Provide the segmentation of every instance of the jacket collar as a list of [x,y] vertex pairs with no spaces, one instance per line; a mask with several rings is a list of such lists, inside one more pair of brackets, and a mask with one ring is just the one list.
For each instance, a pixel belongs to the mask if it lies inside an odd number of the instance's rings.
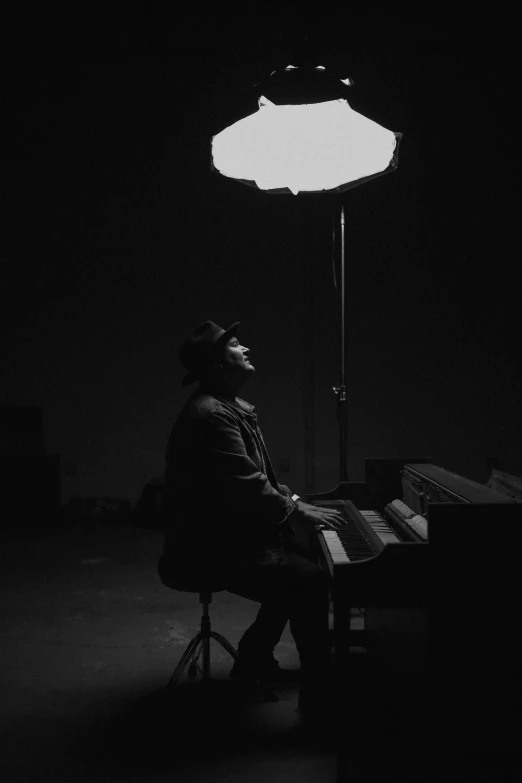
[[251,417],[255,420],[256,419],[255,406],[248,402],[238,397],[233,400],[215,395],[215,397],[220,403],[225,405],[235,411]]
[[248,402],[238,397],[237,396],[235,401],[237,406],[239,406],[241,410],[248,414],[255,415],[255,406]]

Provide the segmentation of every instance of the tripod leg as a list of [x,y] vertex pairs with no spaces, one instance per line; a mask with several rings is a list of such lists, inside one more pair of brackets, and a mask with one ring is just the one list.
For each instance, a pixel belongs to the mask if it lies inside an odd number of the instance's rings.
[[206,681],[210,680],[210,635],[205,634],[202,641],[203,653],[203,680]]
[[238,658],[238,653],[234,647],[230,643],[227,639],[217,632],[211,631],[210,635],[227,650],[234,660]]
[[202,636],[200,632],[190,642],[174,672],[171,677],[166,687],[168,688],[177,685],[182,675],[185,668],[188,664],[190,659],[193,655],[198,645],[202,640]]

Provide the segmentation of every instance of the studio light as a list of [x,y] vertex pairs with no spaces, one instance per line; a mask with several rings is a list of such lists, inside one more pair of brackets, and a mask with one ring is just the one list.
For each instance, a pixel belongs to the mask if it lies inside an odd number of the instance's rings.
[[346,467],[347,419],[343,414],[346,397],[345,316],[345,215],[341,194],[370,180],[396,170],[398,166],[398,148],[402,134],[391,131],[351,108],[347,97],[353,82],[348,78],[342,78],[322,66],[311,63],[309,51],[303,66],[288,65],[255,85],[258,110],[224,128],[211,139],[211,169],[217,173],[270,194],[312,194],[338,194],[341,244],[341,358],[340,385],[334,387],[339,405],[340,482],[348,480]]
[[225,176],[254,185],[264,191],[281,192],[286,189],[295,195],[300,192],[311,193],[346,190],[397,166],[398,135],[352,109],[346,99],[298,105],[277,105],[264,96],[260,96],[258,112],[235,123],[215,136],[212,141],[212,158],[215,169]]

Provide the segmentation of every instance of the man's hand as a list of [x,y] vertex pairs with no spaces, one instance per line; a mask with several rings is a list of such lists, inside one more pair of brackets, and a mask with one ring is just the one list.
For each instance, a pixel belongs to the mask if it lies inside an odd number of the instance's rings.
[[304,502],[298,499],[297,503],[299,518],[305,523],[315,528],[322,525],[330,529],[339,529],[345,526],[345,521],[339,512],[334,509],[324,508],[318,507]]

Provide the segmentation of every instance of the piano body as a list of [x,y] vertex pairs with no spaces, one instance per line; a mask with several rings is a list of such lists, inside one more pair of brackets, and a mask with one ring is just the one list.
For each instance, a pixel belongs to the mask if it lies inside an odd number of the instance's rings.
[[[347,523],[343,531],[318,530],[313,540],[321,567],[329,573],[334,610],[335,659],[338,682],[338,781],[348,780],[350,764],[374,752],[376,736],[387,765],[394,754],[409,753],[412,763],[432,763],[435,746],[438,762],[478,750],[499,755],[513,740],[514,726],[504,719],[516,697],[513,649],[522,522],[522,490],[519,479],[506,475],[486,486],[432,464],[428,458],[408,460],[365,460],[365,483],[342,483],[333,491],[307,497],[315,505],[339,508]],[[354,628],[358,607],[364,613],[364,630]]]

